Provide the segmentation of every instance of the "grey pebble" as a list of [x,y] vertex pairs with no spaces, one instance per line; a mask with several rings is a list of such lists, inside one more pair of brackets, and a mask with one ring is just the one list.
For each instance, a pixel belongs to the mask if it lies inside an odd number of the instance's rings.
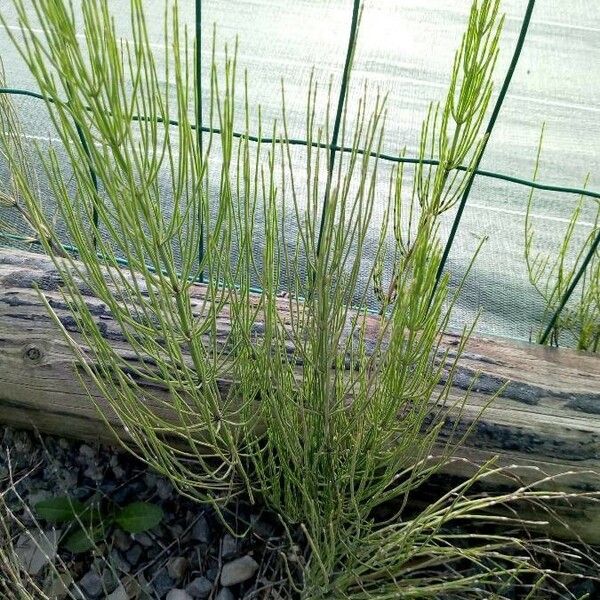
[[150,583],[156,592],[156,593],[160,598],[171,589],[172,589],[176,582],[168,575],[166,568],[162,568],[152,579]]
[[79,587],[89,596],[93,598],[98,598],[102,594],[103,588],[103,582],[101,577],[95,572],[90,570],[83,576],[79,582]]
[[[103,570],[101,566],[96,568],[102,569],[102,574],[103,590],[107,593],[112,592],[116,588],[119,583],[119,580],[115,579],[115,575],[113,573],[110,568],[103,568]],[[102,563],[105,561],[101,561]]]
[[94,481],[99,482],[104,479],[104,473],[100,466],[96,464],[92,464],[84,471],[83,475]]
[[180,589],[171,589],[166,596],[166,600],[193,600],[191,596],[184,590]]
[[[174,524],[169,527],[171,535],[174,539],[180,538],[183,533],[184,529],[183,526],[178,523]],[[168,521],[173,516],[169,514],[168,513],[164,519]]]
[[235,600],[235,598],[233,594],[229,588],[225,587],[220,590],[215,599],[216,600]]
[[114,476],[117,480],[121,480],[125,477],[126,473],[124,469],[119,465],[117,465],[111,468]]
[[153,488],[157,485],[156,484],[158,478],[156,474],[152,472],[146,472],[144,475],[144,481],[147,487],[149,488]]
[[113,536],[113,541],[115,546],[118,550],[125,551],[129,550],[131,547],[133,542],[131,536],[122,530],[120,529],[116,529]]
[[13,444],[16,451],[18,455],[26,456],[31,453],[32,447],[32,441],[27,432],[15,432]]
[[141,556],[143,551],[142,547],[138,544],[135,544],[126,552],[125,557],[128,562],[131,566],[135,566],[138,562]]
[[120,583],[117,588],[111,593],[106,597],[106,600],[129,600],[129,596],[126,590]]
[[128,561],[124,559],[120,553],[114,548],[110,552],[110,563],[118,572],[127,573],[131,572],[131,566]]
[[35,506],[38,502],[46,500],[53,497],[53,495],[50,491],[42,489],[38,489],[29,493],[28,501],[30,506]]
[[70,489],[76,486],[78,480],[78,476],[76,471],[64,469],[56,479],[59,479],[62,487],[66,489]]
[[58,540],[61,534],[61,531],[52,530],[47,532],[35,531],[32,534],[24,533],[20,535],[15,546],[15,552],[21,564],[28,574],[35,576],[39,574],[43,567],[54,560],[57,550]]
[[156,487],[158,495],[162,500],[166,500],[170,498],[173,492],[173,485],[164,479],[161,478],[156,481]]
[[65,598],[71,598],[69,587],[73,582],[73,578],[69,572],[64,572],[62,573],[50,575],[49,582],[47,578],[44,588],[44,594],[53,600],[62,600]]
[[207,598],[210,594],[213,588],[213,584],[210,580],[205,577],[197,577],[189,583],[189,584],[186,588],[187,593],[194,598],[202,599]]
[[84,457],[89,460],[89,459],[93,459],[96,455],[96,451],[88,445],[83,443],[80,447],[79,451],[80,455]]
[[170,559],[167,564],[167,570],[168,574],[172,579],[177,580],[182,579],[186,572],[188,568],[188,560],[185,558],[180,556],[178,557],[174,557]]
[[255,574],[259,567],[258,564],[251,556],[247,555],[225,564],[222,569],[220,579],[222,586],[231,586],[248,580]]
[[238,554],[238,540],[228,533],[223,536],[222,541],[222,557],[226,559],[234,557]]
[[138,533],[140,534],[135,534],[135,539],[138,543],[147,548],[152,546],[154,545],[154,541],[150,538],[150,536],[145,533]]
[[204,543],[208,543],[210,539],[210,535],[209,528],[208,524],[204,516],[201,516],[194,525],[192,531],[192,539]]

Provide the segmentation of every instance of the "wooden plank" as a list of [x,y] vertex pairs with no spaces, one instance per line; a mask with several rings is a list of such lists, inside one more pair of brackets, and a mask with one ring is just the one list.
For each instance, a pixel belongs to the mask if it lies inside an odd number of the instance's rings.
[[[478,373],[473,391],[456,424],[449,419],[444,429],[442,439],[456,426],[458,432],[465,431],[476,419],[472,434],[457,456],[461,458],[444,468],[446,474],[464,477],[473,472],[474,465],[496,455],[502,465],[531,465],[550,475],[571,471],[572,475],[561,479],[561,488],[567,490],[600,491],[600,360],[595,356],[566,349],[555,349],[487,337],[472,337],[462,357],[450,400],[460,400]],[[75,371],[73,354],[51,320],[33,287],[37,285],[57,312],[63,324],[77,337],[74,323],[59,293],[60,278],[50,260],[43,255],[0,249],[0,422],[15,426],[35,427],[41,431],[70,437],[114,441]],[[119,353],[133,357],[105,306],[89,293],[84,292],[88,305],[102,327],[103,333]],[[577,515],[577,528],[582,514],[600,524],[600,512],[594,504],[584,508],[570,509],[562,515],[570,522]],[[88,382],[95,400],[123,438],[128,437],[98,391]],[[460,342],[457,335],[447,334],[442,345],[451,352]],[[199,305],[204,290],[202,286],[192,288],[192,305]],[[581,533],[600,542],[600,527],[596,526],[592,534],[589,527],[583,527]],[[481,416],[480,411],[503,384],[505,390]],[[526,482],[539,477],[539,472],[523,471],[521,475]],[[372,317],[368,325],[370,332],[377,329],[377,317]],[[288,304],[282,300],[280,310],[285,313]],[[153,387],[153,394],[162,394]],[[223,327],[227,326],[225,313]]]

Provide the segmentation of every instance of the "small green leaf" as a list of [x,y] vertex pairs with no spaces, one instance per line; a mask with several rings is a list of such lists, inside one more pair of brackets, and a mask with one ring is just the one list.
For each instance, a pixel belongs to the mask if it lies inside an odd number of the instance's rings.
[[66,549],[75,554],[76,554],[88,551],[94,546],[94,544],[104,538],[106,533],[106,528],[101,525],[90,530],[77,529],[76,531],[67,537],[63,545]]
[[159,524],[163,517],[163,510],[157,505],[144,502],[134,502],[121,509],[115,516],[115,522],[125,531],[131,533],[140,533],[148,530]]
[[73,521],[85,511],[85,506],[78,500],[67,497],[58,497],[41,501],[35,504],[34,508],[39,517],[51,523],[63,523]]

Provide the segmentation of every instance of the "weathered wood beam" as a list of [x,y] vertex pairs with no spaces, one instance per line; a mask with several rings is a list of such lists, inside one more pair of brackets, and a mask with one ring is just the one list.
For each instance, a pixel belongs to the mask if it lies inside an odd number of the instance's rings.
[[[571,471],[570,476],[559,479],[562,490],[600,491],[600,358],[566,349],[556,349],[486,337],[471,337],[461,358],[451,397],[459,400],[477,376],[468,401],[454,423],[449,419],[443,435],[447,435],[454,426],[459,433],[476,422],[467,442],[458,453],[461,459],[445,467],[443,472],[450,476],[468,476],[478,464],[496,455],[501,465],[535,466],[548,476]],[[0,423],[22,427],[34,427],[43,432],[70,437],[114,441],[76,373],[73,354],[43,306],[34,285],[44,294],[68,330],[78,337],[74,322],[59,292],[60,278],[50,259],[42,255],[0,248]],[[561,510],[561,517],[588,541],[600,542],[600,509],[593,503]],[[119,353],[132,355],[105,305],[81,285],[85,298],[106,337]],[[123,438],[128,437],[98,391],[90,384],[94,399]],[[191,303],[199,306],[204,290],[202,285],[192,287]],[[447,334],[443,343],[450,351],[459,344],[459,336]],[[505,389],[480,416],[481,410],[503,385]],[[538,475],[532,471],[521,471],[522,478],[528,482]],[[368,325],[371,331],[377,330],[377,316]],[[287,311],[287,303],[282,299],[280,311]]]

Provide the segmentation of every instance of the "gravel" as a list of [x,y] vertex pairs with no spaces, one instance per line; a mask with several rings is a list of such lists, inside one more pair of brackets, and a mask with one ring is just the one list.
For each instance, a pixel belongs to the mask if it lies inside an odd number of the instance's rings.
[[[9,521],[16,553],[22,565],[52,599],[111,600],[274,600],[293,598],[278,556],[290,549],[277,519],[240,500],[230,506],[222,508],[226,523],[211,508],[180,496],[165,479],[117,448],[39,435],[0,426],[0,490],[8,490],[14,481],[14,491],[4,494],[4,499],[23,527]],[[123,507],[132,502],[142,501],[160,505],[164,514],[162,522],[147,532],[130,534],[114,526],[110,527],[105,537],[97,542],[97,553],[71,554],[64,546],[64,537],[69,534],[69,524],[61,524],[56,530],[35,515],[34,505],[41,500],[66,495],[85,501],[96,497],[106,509]],[[574,597],[600,598],[600,584],[575,574],[564,582],[562,590],[568,588]],[[502,597],[510,598],[524,597],[509,586]],[[546,595],[553,598],[572,596]]]
[[107,596],[107,600],[129,600],[129,595],[127,591],[123,585],[119,584],[117,588]]
[[79,582],[79,587],[84,591],[86,595],[92,598],[99,598],[103,591],[103,584],[102,577],[96,573],[90,570],[85,574]]
[[225,534],[222,539],[222,545],[221,554],[224,559],[228,559],[236,556],[238,552],[238,546],[237,539],[229,534]]
[[173,589],[168,592],[166,596],[166,600],[194,600],[185,590],[177,589]]
[[217,595],[215,600],[235,600],[235,597],[233,593],[227,588],[225,587],[221,589]]
[[251,556],[247,555],[224,565],[221,574],[221,584],[227,587],[235,585],[246,581],[252,578],[260,566],[258,564]]
[[[8,488],[10,472],[17,493],[6,494],[7,504],[26,528],[20,532],[14,522],[16,551],[21,561],[36,582],[57,598],[67,598],[64,581],[72,596],[86,600],[231,600],[276,598],[276,589],[281,590],[281,572],[275,569],[277,553],[285,544],[278,530],[278,522],[258,509],[240,501],[225,509],[225,525],[212,508],[178,496],[170,482],[116,447],[86,443],[0,427],[0,489]],[[72,554],[64,548],[61,533],[69,534],[69,524],[61,525],[62,531],[55,530],[35,513],[34,505],[41,500],[66,495],[85,501],[95,497],[107,508],[119,508],[132,502],[143,501],[159,505],[165,514],[162,522],[152,530],[131,535],[114,525],[97,545],[98,553]],[[50,576],[54,565],[63,575],[60,580]]]
[[19,537],[15,546],[15,551],[27,573],[34,576],[39,575],[43,568],[48,564],[53,561],[56,555],[57,551],[58,540],[61,532],[56,530],[50,530],[48,531],[34,531],[22,533]]
[[204,599],[209,597],[210,594],[213,590],[214,586],[213,582],[203,576],[194,579],[186,588],[187,593],[194,598]]
[[169,577],[177,581],[182,580],[188,569],[189,565],[188,560],[184,557],[179,556],[169,559],[167,566],[167,570]]

